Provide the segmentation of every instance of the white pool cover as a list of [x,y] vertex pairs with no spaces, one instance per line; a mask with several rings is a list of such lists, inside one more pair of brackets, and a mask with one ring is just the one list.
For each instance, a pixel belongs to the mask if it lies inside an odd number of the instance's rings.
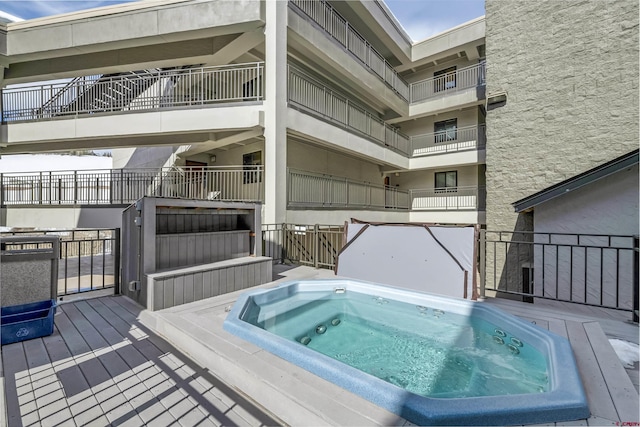
[[469,299],[477,299],[476,255],[477,228],[473,226],[442,226],[407,224],[350,223],[345,230],[347,242],[338,256],[336,272],[339,276],[386,284],[413,290]]

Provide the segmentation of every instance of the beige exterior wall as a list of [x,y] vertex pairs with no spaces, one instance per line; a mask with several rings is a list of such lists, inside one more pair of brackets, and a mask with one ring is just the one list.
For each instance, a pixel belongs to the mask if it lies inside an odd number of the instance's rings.
[[500,91],[507,91],[507,104],[487,111],[487,228],[494,230],[514,230],[518,219],[511,203],[617,157],[638,147],[638,1],[562,1],[486,0],[487,96]]
[[379,185],[383,185],[383,179],[382,174],[378,165],[335,152],[330,150],[297,141],[289,140],[287,147],[288,168],[311,172],[325,174],[356,180],[370,182]]
[[434,132],[434,123],[451,119],[457,118],[457,128],[478,125],[478,116],[477,107],[473,107],[460,110],[451,111],[437,115],[425,117],[418,120],[409,121],[399,124],[401,131],[409,136],[420,135]]
[[474,186],[478,185],[478,165],[455,167],[446,167],[421,171],[401,173],[396,177],[394,173],[390,177],[390,185],[394,186],[398,185],[401,189],[433,189],[435,186],[435,173],[440,172],[453,171],[457,171],[458,186]]

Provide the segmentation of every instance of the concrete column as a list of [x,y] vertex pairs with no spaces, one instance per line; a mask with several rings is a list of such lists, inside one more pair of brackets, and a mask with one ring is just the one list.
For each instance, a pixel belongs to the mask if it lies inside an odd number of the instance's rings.
[[265,100],[264,127],[265,149],[264,157],[265,171],[265,202],[263,223],[270,224],[286,222],[286,191],[287,143],[286,139],[287,119],[286,99],[287,77],[287,21],[288,7],[286,1],[272,0],[266,0],[265,5]]

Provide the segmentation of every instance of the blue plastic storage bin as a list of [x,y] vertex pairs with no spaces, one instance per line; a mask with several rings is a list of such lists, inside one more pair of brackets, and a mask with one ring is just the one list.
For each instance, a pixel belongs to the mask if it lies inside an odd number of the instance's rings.
[[26,304],[3,307],[1,309],[0,323],[1,325],[0,336],[2,345],[26,340],[51,335],[53,332],[56,304],[56,300],[47,300]]

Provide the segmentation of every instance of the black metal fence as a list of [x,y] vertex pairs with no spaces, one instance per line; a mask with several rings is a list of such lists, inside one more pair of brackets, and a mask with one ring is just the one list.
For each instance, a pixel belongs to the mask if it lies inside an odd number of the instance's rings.
[[[2,236],[36,236],[41,235],[56,236],[60,237],[60,248],[58,268],[57,288],[59,297],[90,291],[113,288],[115,293],[119,293],[120,279],[120,228],[114,229],[84,229],[62,230],[26,230],[1,232]],[[37,249],[37,247],[24,247],[21,249]]]
[[481,296],[490,290],[500,294],[521,296],[525,302],[533,302],[536,298],[554,300],[632,312],[637,322],[638,298],[638,236],[587,234],[491,231],[482,230],[480,234],[480,250]]

